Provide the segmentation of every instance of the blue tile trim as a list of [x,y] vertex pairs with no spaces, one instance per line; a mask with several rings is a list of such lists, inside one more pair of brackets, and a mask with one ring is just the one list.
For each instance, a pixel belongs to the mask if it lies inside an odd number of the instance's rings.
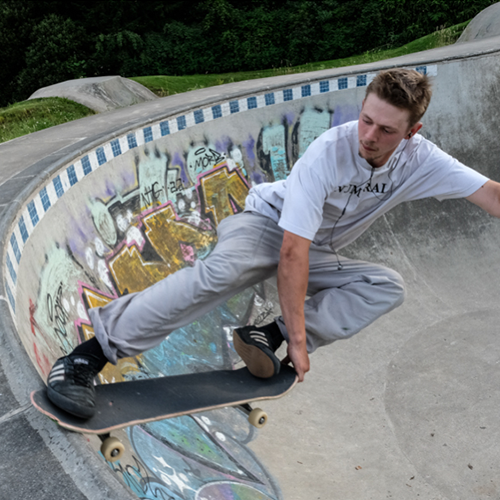
[[56,193],[59,199],[64,193],[64,191],[61,180],[59,175],[55,178],[54,178],[53,182]]
[[21,217],[18,224],[18,225],[21,235],[22,239],[25,244],[29,237],[24,220],[24,218],[22,215]]
[[165,121],[160,123],[160,128],[162,137],[170,134],[170,129],[168,121]]
[[284,101],[289,101],[293,100],[293,90],[291,89],[287,89],[283,90],[283,97]]
[[99,166],[100,166],[107,162],[107,160],[105,152],[103,147],[99,147],[96,151],[96,154]]
[[204,121],[204,117],[203,110],[197,110],[195,111],[194,112],[194,116],[195,122],[196,124],[203,123]]
[[68,176],[71,186],[75,185],[78,181],[75,170],[74,165],[72,165],[67,169],[68,175]]
[[47,189],[45,186],[40,192],[40,196],[44,210],[45,210],[46,213],[51,206],[50,200],[48,196]]
[[329,81],[321,81],[320,84],[320,93],[330,92],[330,86]]
[[120,143],[118,139],[114,139],[116,140],[111,141],[111,146],[114,157],[116,157],[122,154]]
[[29,202],[27,206],[29,215],[32,222],[33,227],[34,227],[38,224],[39,220],[37,210],[35,205],[34,200],[33,200]]
[[81,161],[84,174],[85,175],[87,175],[92,172],[92,169],[90,161],[88,155],[81,159]]
[[357,78],[357,87],[367,86],[367,75],[358,75]]
[[133,149],[137,147],[137,143],[135,135],[135,133],[129,133],[127,136],[127,138],[129,149]]
[[183,130],[187,127],[186,120],[186,116],[184,115],[177,117],[177,122],[178,130]]
[[269,94],[265,94],[265,102],[266,106],[275,104],[275,98],[274,93],[267,93]]
[[[247,97],[245,111],[276,104],[276,95],[283,96],[284,101],[296,100],[309,97],[318,92],[319,86],[319,93],[326,93],[331,91],[349,89],[349,77],[340,77],[294,87],[275,91],[262,95]],[[214,119],[222,117],[222,106],[227,107],[230,113],[241,112],[240,101],[234,100],[188,113],[189,121],[184,115],[170,120],[166,120],[154,126],[159,125],[162,137],[171,134],[170,125],[176,118],[177,124],[177,129],[181,131],[193,125],[203,123],[207,113],[211,111]],[[99,166],[104,164],[110,160],[105,151],[105,147],[111,146],[112,155],[116,157],[123,154],[122,146],[126,137],[129,149],[138,148],[137,134],[141,132],[146,143],[153,140],[153,126],[137,130],[117,139],[112,140],[106,145],[96,148],[91,154],[95,154]],[[34,227],[38,223],[44,212],[38,213],[34,201],[36,196],[40,196],[41,204],[46,213],[51,206],[51,201],[46,187],[42,187],[32,198],[28,205],[28,212]],[[52,180],[57,198],[63,197],[65,190],[59,174]],[[10,239],[11,247],[18,264],[22,255],[14,232]],[[21,215],[17,223],[24,244],[29,238],[24,219]],[[74,165],[70,165],[66,170],[70,185],[75,185],[78,181]],[[85,176],[93,170],[89,154],[80,161]],[[435,74],[438,67],[422,65],[414,69],[424,74]],[[369,74],[356,75],[356,87],[367,86]],[[12,262],[5,263],[10,270]],[[355,81],[353,76],[351,82]]]
[[247,99],[247,105],[248,109],[253,109],[257,108],[257,98],[255,97],[251,97]]
[[231,114],[236,113],[238,113],[240,110],[238,101],[232,101],[228,104],[230,105],[230,110]]
[[143,129],[143,131],[145,143],[148,143],[153,141],[153,136],[152,127],[147,127]]
[[347,89],[348,87],[348,78],[339,78],[338,81],[338,86],[339,90]]
[[211,108],[212,110],[213,118],[216,119],[222,117],[222,112],[221,105],[216,105]]
[[12,264],[10,257],[7,254],[7,267],[9,271],[9,273],[14,284],[15,285],[17,281],[17,276]]
[[14,233],[13,232],[10,239],[10,243],[11,245],[18,264],[20,263],[21,255],[18,244],[17,239]]
[[11,306],[15,314],[15,301],[9,286],[7,282],[5,282],[5,286],[8,298]]

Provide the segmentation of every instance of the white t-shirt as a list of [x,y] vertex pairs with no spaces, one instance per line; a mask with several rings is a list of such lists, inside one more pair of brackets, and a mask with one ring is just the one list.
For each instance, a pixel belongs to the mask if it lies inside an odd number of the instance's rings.
[[251,189],[247,198],[245,210],[259,213],[273,219],[285,230],[310,240],[319,245],[330,245],[337,250],[349,244],[359,236],[379,217],[399,203],[435,196],[438,200],[467,197],[487,182],[488,178],[461,163],[418,134],[408,140],[403,140],[384,166],[374,169],[358,153],[358,121],[353,121],[328,130],[313,142],[294,166],[288,178],[282,181],[261,184]]

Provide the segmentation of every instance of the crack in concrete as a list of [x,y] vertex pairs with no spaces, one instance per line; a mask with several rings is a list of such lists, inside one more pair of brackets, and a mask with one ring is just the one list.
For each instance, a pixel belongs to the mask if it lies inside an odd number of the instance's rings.
[[0,425],[10,420],[27,411],[32,407],[31,403],[29,403],[19,408],[12,410],[0,418]]

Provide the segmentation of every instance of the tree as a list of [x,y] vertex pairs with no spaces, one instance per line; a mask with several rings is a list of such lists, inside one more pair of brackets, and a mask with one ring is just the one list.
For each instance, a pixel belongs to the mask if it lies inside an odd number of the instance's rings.
[[70,79],[80,78],[87,74],[88,47],[89,43],[85,30],[70,19],[65,19],[55,14],[50,14],[37,23],[34,27],[30,38],[31,42],[25,54],[26,67],[18,75],[19,91],[26,94],[31,93],[40,88]]

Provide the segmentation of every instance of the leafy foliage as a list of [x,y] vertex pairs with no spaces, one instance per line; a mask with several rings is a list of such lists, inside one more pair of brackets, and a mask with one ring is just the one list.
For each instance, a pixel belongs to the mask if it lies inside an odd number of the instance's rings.
[[156,74],[181,75],[245,71],[294,66],[312,62],[343,58],[375,49],[399,46],[440,29],[469,20],[496,0],[190,0],[105,0],[0,0],[0,75],[3,84],[0,90],[0,105],[27,97],[38,88],[72,78],[117,74],[125,77]]
[[89,55],[86,50],[86,34],[83,28],[70,19],[65,19],[55,14],[50,14],[35,25],[30,37],[31,42],[27,49],[25,57],[26,67],[18,74],[18,81],[21,88],[40,88],[58,82],[85,76],[87,68],[87,59]]

